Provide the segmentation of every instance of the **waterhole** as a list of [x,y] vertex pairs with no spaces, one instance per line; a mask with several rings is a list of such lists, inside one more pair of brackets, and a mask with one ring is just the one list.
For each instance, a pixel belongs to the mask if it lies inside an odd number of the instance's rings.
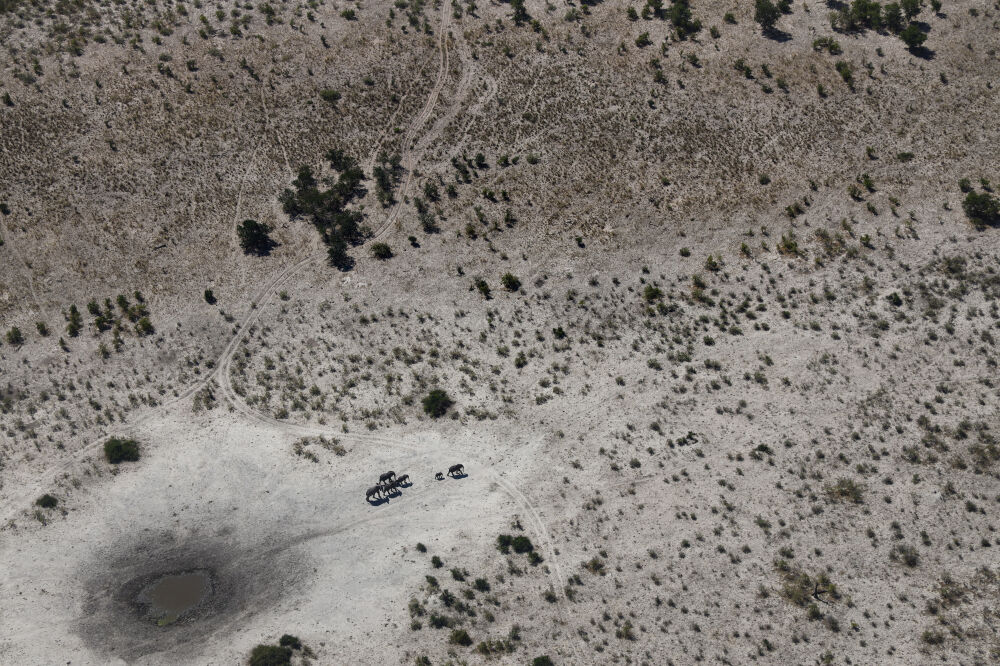
[[211,596],[213,589],[211,576],[208,571],[199,570],[166,575],[156,580],[142,590],[138,598],[139,602],[146,606],[148,617],[161,626],[171,624],[196,608]]

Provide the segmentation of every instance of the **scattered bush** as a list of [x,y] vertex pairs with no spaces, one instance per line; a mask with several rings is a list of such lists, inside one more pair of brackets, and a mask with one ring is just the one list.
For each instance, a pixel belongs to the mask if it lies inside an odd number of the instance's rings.
[[24,337],[19,328],[15,326],[9,329],[6,334],[5,338],[8,344],[15,346],[18,346],[24,343]]

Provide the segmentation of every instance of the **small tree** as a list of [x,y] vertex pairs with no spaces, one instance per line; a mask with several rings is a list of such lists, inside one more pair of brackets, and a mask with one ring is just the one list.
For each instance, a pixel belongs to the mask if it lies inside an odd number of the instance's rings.
[[114,464],[118,464],[126,461],[131,462],[138,461],[140,456],[139,449],[139,444],[136,440],[123,438],[112,437],[105,442],[104,448],[105,456],[109,463]]
[[441,389],[432,389],[422,401],[423,408],[426,413],[433,418],[438,418],[444,415],[453,404],[453,402],[445,391]]
[[910,23],[907,27],[900,32],[899,36],[909,49],[913,50],[922,46],[928,36],[914,23]]
[[777,22],[781,15],[780,9],[770,0],[755,0],[755,10],[754,19],[761,27],[763,32],[767,33],[773,31]]
[[886,28],[891,31],[898,34],[903,28],[903,15],[899,3],[894,2],[886,4],[883,8],[883,14],[882,21]]
[[255,220],[247,219],[237,226],[237,233],[241,247],[246,254],[266,255],[273,246],[273,242],[269,235],[271,227]]
[[1000,226],[1000,200],[987,193],[969,192],[962,204],[963,210],[970,221],[977,227],[990,226]]

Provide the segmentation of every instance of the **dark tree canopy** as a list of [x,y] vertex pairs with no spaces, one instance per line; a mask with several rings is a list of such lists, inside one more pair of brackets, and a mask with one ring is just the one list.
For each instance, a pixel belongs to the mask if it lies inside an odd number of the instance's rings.
[[432,389],[422,401],[424,411],[433,418],[438,418],[446,413],[453,403],[447,393],[441,389]]
[[[320,234],[324,243],[328,248],[328,253],[331,264],[345,271],[354,264],[347,254],[348,246],[361,243],[363,236],[360,226],[362,215],[357,211],[347,210],[347,206],[364,192],[361,185],[365,174],[352,158],[339,149],[332,149],[325,155],[332,169],[340,173],[337,178],[320,183],[308,165],[300,166],[296,179],[292,183],[294,189],[286,189],[279,197],[285,213],[294,218],[301,217],[308,219]],[[322,189],[324,184],[328,185],[327,189]]]
[[910,23],[905,29],[901,31],[899,35],[903,42],[911,49],[916,49],[922,46],[928,36],[914,23]]
[[754,20],[760,25],[764,32],[772,31],[781,15],[780,9],[770,0],[755,0],[755,9]]
[[237,225],[237,233],[241,247],[246,254],[265,255],[269,253],[274,244],[269,234],[271,229],[268,225],[251,219],[248,219]]
[[690,7],[689,0],[675,0],[671,6],[669,12],[669,19],[674,26],[678,38],[682,40],[700,31],[702,27],[700,21],[693,19]]

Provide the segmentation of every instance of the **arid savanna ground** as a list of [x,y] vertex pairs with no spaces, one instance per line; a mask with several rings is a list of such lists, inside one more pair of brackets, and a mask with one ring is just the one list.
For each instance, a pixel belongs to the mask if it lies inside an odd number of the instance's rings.
[[[991,664],[1000,659],[1000,201],[1000,5],[996,0],[779,2],[773,28],[762,29],[771,2],[596,0],[477,2],[0,0],[0,534],[0,664],[152,664]],[[174,615],[149,600],[166,578],[203,574],[211,589]],[[369,502],[365,494],[388,469],[411,482]],[[460,462],[466,473],[434,477]]]

